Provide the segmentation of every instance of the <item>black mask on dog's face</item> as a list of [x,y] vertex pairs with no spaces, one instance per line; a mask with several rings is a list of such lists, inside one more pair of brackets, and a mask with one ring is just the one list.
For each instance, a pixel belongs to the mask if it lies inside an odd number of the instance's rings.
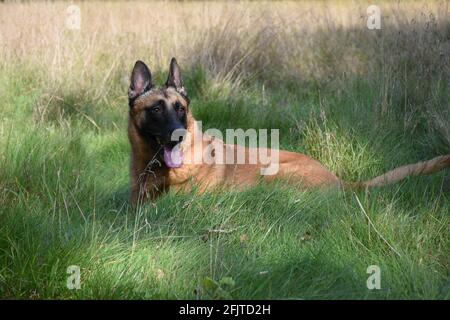
[[130,114],[139,132],[150,144],[163,150],[164,161],[168,167],[177,167],[176,161],[170,161],[175,157],[173,150],[183,139],[183,133],[187,128],[187,116],[189,105],[189,101],[182,83],[180,70],[174,57],[170,63],[169,75],[165,85],[161,88],[157,88],[153,85],[150,71],[146,65],[142,61],[137,61],[132,72],[129,94]]

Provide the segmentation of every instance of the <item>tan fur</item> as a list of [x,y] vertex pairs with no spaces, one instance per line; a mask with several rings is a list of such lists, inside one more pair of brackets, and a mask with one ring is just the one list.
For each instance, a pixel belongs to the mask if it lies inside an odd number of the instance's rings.
[[[189,145],[194,143],[194,139],[182,141],[182,147],[185,152],[185,164],[179,168],[167,168],[152,162],[157,151],[152,149],[139,134],[136,125],[140,120],[142,111],[156,99],[165,99],[172,102],[177,101],[185,106],[188,113],[188,126],[187,131],[192,135],[199,130],[195,125],[193,117],[189,110],[188,101],[180,94],[169,87],[150,94],[145,94],[137,99],[134,106],[130,111],[128,134],[132,149],[131,162],[131,179],[132,203],[135,204],[148,198],[153,199],[170,188],[177,191],[195,188],[200,192],[214,187],[223,186],[234,188],[240,188],[254,185],[260,181],[268,181],[278,178],[287,178],[299,185],[306,188],[313,187],[332,187],[347,186],[364,188],[384,185],[398,181],[408,176],[431,173],[450,166],[450,155],[438,157],[428,161],[401,167],[366,182],[354,183],[344,183],[337,176],[315,160],[303,154],[279,150],[279,172],[275,175],[264,176],[260,175],[261,164],[195,164],[190,164],[196,152],[195,148],[190,148],[191,152],[187,152]],[[225,153],[226,149],[239,148],[245,147],[229,145],[218,139],[212,139],[208,141],[203,141],[203,151],[208,148],[221,149]],[[248,156],[249,149],[245,148],[246,155]]]
[[424,175],[433,173],[441,170],[445,168],[450,167],[450,155],[443,156],[439,156],[427,161],[402,166],[387,172],[384,174],[367,181],[361,183],[361,187],[368,188],[382,186],[395,183],[407,177],[412,176]]

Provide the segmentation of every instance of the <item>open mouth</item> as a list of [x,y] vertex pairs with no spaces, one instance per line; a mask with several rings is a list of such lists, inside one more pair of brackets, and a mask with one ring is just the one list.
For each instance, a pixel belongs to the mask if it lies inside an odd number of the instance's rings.
[[178,168],[182,166],[183,162],[183,153],[181,149],[181,143],[179,143],[174,146],[166,145],[163,146],[164,154],[164,161],[167,167],[172,168]]

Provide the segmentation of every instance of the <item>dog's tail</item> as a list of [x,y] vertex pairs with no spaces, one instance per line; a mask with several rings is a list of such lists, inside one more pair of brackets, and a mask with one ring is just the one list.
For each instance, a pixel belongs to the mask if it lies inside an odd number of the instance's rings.
[[433,173],[442,170],[442,169],[450,167],[450,154],[447,155],[439,156],[427,161],[419,162],[414,164],[410,164],[399,167],[389,171],[381,175],[369,180],[361,182],[352,182],[344,183],[344,187],[349,187],[352,189],[370,189],[368,188],[383,186],[395,183],[408,177],[413,176],[424,175]]

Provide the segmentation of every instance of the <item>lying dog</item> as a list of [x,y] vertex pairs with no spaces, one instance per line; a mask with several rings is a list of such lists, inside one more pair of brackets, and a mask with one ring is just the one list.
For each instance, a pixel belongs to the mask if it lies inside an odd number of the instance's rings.
[[[131,162],[131,201],[134,205],[149,198],[153,199],[169,189],[184,190],[195,188],[201,192],[216,186],[240,187],[253,185],[262,180],[268,181],[278,178],[288,178],[304,187],[339,187],[366,188],[394,183],[406,177],[432,173],[450,166],[450,155],[437,157],[431,160],[400,167],[368,181],[351,183],[344,182],[317,161],[303,154],[272,149],[256,149],[225,143],[221,140],[202,133],[190,111],[189,100],[182,81],[180,69],[174,57],[171,61],[168,78],[164,86],[160,88],[154,86],[150,71],[143,61],[137,61],[132,72],[129,93],[129,117],[128,134],[132,149]],[[236,161],[222,161],[225,156],[236,160],[240,155],[250,160],[255,155],[254,151],[264,151],[269,159],[276,159],[275,165],[277,169],[275,174],[263,174],[268,164],[260,159],[247,163],[236,163]],[[200,139],[191,138],[199,135]]]

